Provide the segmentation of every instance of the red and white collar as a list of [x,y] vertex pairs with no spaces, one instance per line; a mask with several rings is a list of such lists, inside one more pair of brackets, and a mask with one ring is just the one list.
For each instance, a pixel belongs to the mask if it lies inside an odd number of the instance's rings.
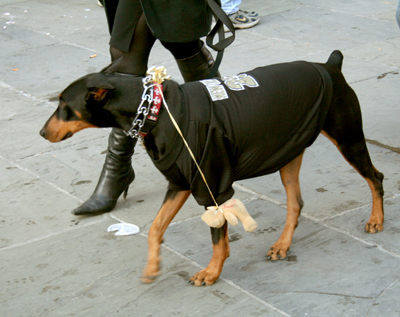
[[136,115],[129,130],[125,134],[133,138],[143,138],[154,128],[157,123],[159,114],[163,103],[163,89],[162,84],[164,80],[172,78],[166,73],[166,69],[162,66],[158,67],[153,66],[147,71],[147,75],[143,80],[144,91],[142,95],[142,99],[137,111]]
[[144,123],[143,127],[138,131],[138,135],[142,138],[144,138],[155,126],[157,124],[158,118],[163,100],[162,98],[163,96],[162,91],[163,93],[163,88],[161,84],[160,85],[156,83],[155,84],[152,88],[152,92],[151,93],[152,97],[150,102],[149,103],[149,111],[147,116],[147,120]]

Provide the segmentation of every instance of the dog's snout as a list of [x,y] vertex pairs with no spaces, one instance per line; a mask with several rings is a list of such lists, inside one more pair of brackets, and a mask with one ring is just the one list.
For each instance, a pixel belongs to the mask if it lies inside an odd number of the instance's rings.
[[46,130],[43,128],[42,128],[39,133],[40,133],[40,135],[44,138],[46,138]]

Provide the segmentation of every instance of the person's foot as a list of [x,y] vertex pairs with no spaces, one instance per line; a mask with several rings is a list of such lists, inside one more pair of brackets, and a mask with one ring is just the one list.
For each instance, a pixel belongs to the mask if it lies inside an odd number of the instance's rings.
[[[239,9],[238,11],[232,14],[228,15],[235,29],[244,29],[253,27],[259,23],[260,18],[258,17],[258,13],[254,12],[251,12],[243,11]],[[225,26],[225,31],[227,32],[229,31]]]
[[250,18],[258,18],[258,13],[254,11],[250,12],[239,9],[240,12],[246,16]]
[[115,208],[118,198],[124,193],[125,198],[130,184],[134,181],[135,174],[131,164],[131,160],[137,140],[127,136],[122,129],[113,128],[109,136],[107,152],[101,173],[98,182],[94,191],[88,200],[78,207],[73,210],[71,214],[78,215],[94,215],[109,212]]

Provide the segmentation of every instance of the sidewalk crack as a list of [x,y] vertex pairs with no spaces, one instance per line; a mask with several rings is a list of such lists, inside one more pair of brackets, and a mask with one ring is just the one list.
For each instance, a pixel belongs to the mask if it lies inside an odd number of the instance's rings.
[[395,284],[400,280],[398,279],[397,279],[392,283],[379,294],[375,299],[369,308],[367,309],[366,316],[369,316],[370,311],[372,308],[372,307],[376,305],[376,301],[384,294],[385,294],[387,290],[388,290]]
[[396,147],[391,147],[393,146],[386,145],[376,140],[368,139],[366,139],[366,142],[383,148],[390,150],[396,153],[400,154],[400,148]]

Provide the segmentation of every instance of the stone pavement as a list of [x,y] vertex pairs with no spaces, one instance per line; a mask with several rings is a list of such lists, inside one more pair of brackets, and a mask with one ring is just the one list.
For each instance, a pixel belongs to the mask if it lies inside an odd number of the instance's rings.
[[[199,217],[204,210],[190,198],[168,230],[162,250],[162,275],[151,285],[140,284],[140,276],[147,257],[146,235],[164,196],[166,183],[139,145],[133,159],[137,177],[126,200],[121,199],[113,213],[92,217],[77,217],[69,213],[93,192],[103,163],[109,129],[88,129],[61,143],[51,144],[40,137],[38,132],[57,105],[57,96],[70,82],[87,73],[98,71],[109,63],[107,28],[103,9],[97,6],[96,0],[0,0],[0,181],[0,316],[336,316],[400,316],[400,170],[399,105],[400,31],[395,21],[396,1],[352,0],[341,1],[291,0],[274,1],[266,0],[244,1],[242,9],[258,11],[262,19],[253,29],[238,31],[234,44],[226,51],[221,70],[224,75],[232,75],[262,65],[302,59],[324,63],[333,49],[339,49],[345,55],[343,73],[358,95],[362,106],[364,127],[374,165],[385,174],[385,231],[373,235],[364,233],[363,228],[371,210],[371,199],[368,185],[343,159],[333,144],[321,135],[305,155],[301,175],[302,191],[305,204],[288,259],[276,262],[266,261],[265,255],[282,231],[285,219],[285,194],[277,174],[236,183],[236,197],[243,200],[260,227],[255,233],[245,233],[241,226],[230,227],[231,251],[219,281],[211,287],[195,287],[186,282],[196,271],[208,264],[212,251],[209,230]],[[176,81],[183,82],[172,57],[158,42],[152,52],[150,65],[164,65]],[[141,228],[141,234],[119,237],[107,232],[108,226],[121,221],[136,224]]]

